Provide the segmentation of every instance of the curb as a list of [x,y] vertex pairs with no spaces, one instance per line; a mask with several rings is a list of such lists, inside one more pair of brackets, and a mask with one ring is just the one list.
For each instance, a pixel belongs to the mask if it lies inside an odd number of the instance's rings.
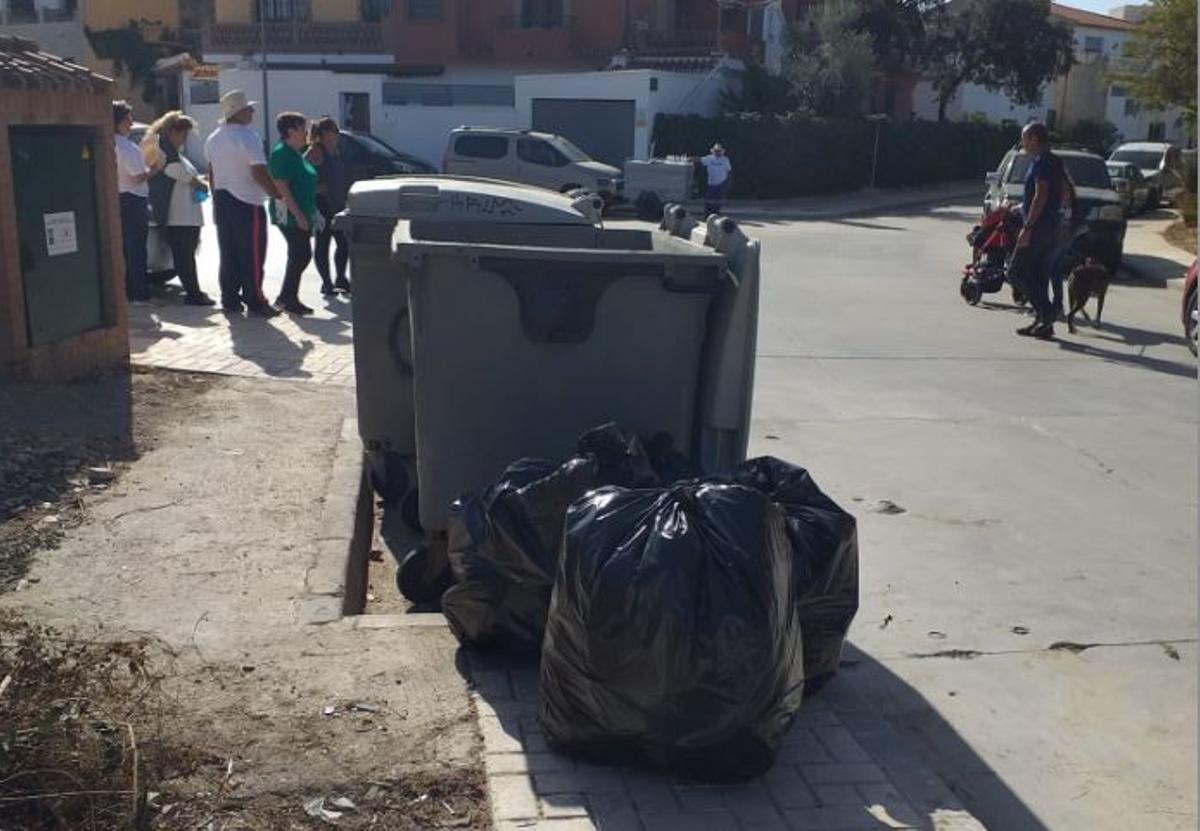
[[1153,270],[1140,267],[1130,260],[1125,259],[1118,270],[1118,275],[1123,272],[1138,280],[1151,281],[1162,280],[1169,284],[1176,284],[1181,290],[1189,265],[1179,265],[1179,272],[1169,277],[1158,275]]
[[773,218],[802,221],[806,220],[815,221],[828,220],[872,214],[884,211],[922,207],[967,198],[978,195],[976,187],[970,190],[964,190],[935,193],[912,194],[905,198],[898,198],[873,204],[835,209],[814,210],[810,209],[790,209],[783,205],[777,208],[742,208],[732,202],[726,204],[726,212],[736,218]]
[[366,593],[367,567],[373,530],[372,492],[368,477],[356,419],[348,418],[343,421],[323,499],[320,516],[321,536],[312,541],[314,548],[313,557],[307,570],[299,615],[301,625],[319,625],[335,622],[347,615],[356,615],[362,613]]

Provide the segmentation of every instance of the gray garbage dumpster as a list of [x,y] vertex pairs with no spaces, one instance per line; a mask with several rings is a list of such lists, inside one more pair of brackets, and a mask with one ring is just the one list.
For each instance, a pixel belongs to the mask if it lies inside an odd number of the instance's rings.
[[703,228],[678,224],[671,231],[555,225],[400,221],[396,230],[395,263],[409,285],[420,523],[428,535],[426,548],[401,570],[401,587],[413,600],[438,582],[403,572],[440,568],[451,500],[492,480],[512,461],[525,457],[558,459],[570,456],[581,433],[611,420],[645,435],[664,433],[707,474],[729,469],[744,461],[750,416],[758,303],[759,244],[745,236],[732,221],[714,217]]
[[[399,501],[411,492],[416,447],[414,430],[411,339],[408,315],[408,272],[396,268],[393,261],[393,239],[398,219],[419,219],[426,223],[452,223],[463,230],[481,222],[499,224],[520,223],[524,234],[532,225],[577,225],[590,228],[597,222],[602,205],[594,195],[563,195],[539,189],[464,177],[410,176],[357,183],[350,192],[346,211],[335,219],[336,227],[346,232],[351,242],[351,265],[354,278],[354,342],[359,430],[370,461],[373,483],[382,496]],[[415,503],[403,512],[415,522]]]

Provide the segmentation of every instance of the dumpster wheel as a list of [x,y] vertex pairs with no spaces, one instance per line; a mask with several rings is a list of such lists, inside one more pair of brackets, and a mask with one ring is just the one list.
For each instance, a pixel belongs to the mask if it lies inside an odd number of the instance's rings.
[[411,488],[404,496],[400,504],[401,517],[406,527],[415,533],[423,534],[424,530],[420,521],[419,506],[419,491],[415,488]]
[[402,501],[410,491],[408,470],[403,457],[390,451],[380,455],[372,455],[370,462],[370,479],[372,487],[385,503],[393,503]]
[[414,603],[428,603],[436,601],[453,583],[452,573],[443,547],[429,544],[423,544],[415,547],[405,556],[397,573],[397,587],[404,597]]

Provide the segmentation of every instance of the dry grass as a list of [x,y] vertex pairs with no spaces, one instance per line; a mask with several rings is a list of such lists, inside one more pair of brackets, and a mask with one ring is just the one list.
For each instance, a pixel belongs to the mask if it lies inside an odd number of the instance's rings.
[[164,738],[170,713],[160,687],[163,677],[151,669],[156,650],[149,640],[106,642],[77,639],[46,627],[29,624],[7,612],[0,614],[0,802],[0,826],[28,829],[134,829],[148,827],[148,791],[164,778],[179,775],[196,765],[191,753],[172,747]]

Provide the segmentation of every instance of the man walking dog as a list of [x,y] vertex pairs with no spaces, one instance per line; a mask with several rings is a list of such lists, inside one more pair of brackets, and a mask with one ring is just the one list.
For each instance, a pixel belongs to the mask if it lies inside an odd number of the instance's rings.
[[1048,129],[1041,122],[1031,122],[1022,131],[1022,146],[1030,161],[1025,180],[1022,210],[1024,220],[1010,268],[1010,272],[1015,283],[1029,299],[1035,311],[1034,323],[1017,330],[1017,334],[1050,340],[1054,335],[1053,323],[1057,316],[1057,310],[1049,295],[1052,266],[1062,223],[1061,204],[1065,190],[1065,172],[1062,160],[1051,152]]
[[245,308],[251,315],[268,318],[279,314],[267,301],[262,288],[267,241],[267,216],[263,204],[266,198],[278,198],[279,194],[268,172],[263,140],[251,127],[257,103],[248,100],[244,92],[235,89],[221,98],[222,123],[206,141],[205,154],[209,164],[215,222],[220,252],[220,283],[222,307],[226,312],[235,313]]

